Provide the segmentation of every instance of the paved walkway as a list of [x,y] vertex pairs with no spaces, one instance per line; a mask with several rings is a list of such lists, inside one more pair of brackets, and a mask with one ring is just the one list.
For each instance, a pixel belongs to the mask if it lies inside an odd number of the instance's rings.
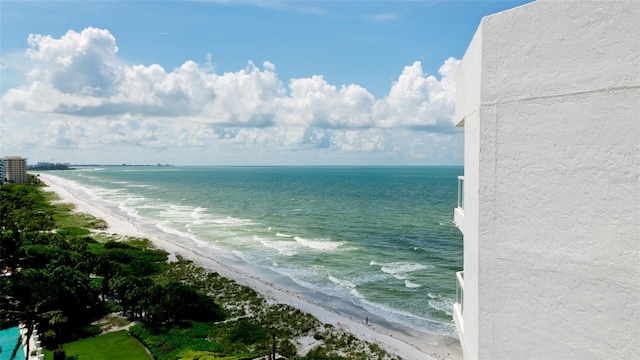
[[[41,347],[38,334],[35,328],[32,335],[29,339],[29,350],[30,354],[26,354],[26,346],[22,348],[25,353],[26,360],[40,360],[44,359],[44,355],[42,351],[42,347]],[[21,338],[23,343],[26,335],[27,329],[21,325],[20,328]]]

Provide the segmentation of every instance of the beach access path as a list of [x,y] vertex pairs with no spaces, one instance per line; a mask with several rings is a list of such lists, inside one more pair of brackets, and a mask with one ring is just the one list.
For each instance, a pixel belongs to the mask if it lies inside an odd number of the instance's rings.
[[179,255],[198,264],[208,270],[219,274],[251,288],[267,299],[275,303],[287,304],[314,316],[323,323],[328,324],[352,334],[360,339],[377,345],[389,352],[407,360],[452,359],[462,359],[462,351],[458,341],[449,337],[420,332],[410,333],[395,330],[386,326],[382,326],[369,320],[367,325],[365,319],[355,319],[322,305],[308,300],[293,292],[277,288],[271,283],[246,273],[240,269],[231,267],[218,262],[208,254],[199,253],[195,247],[191,249],[177,244],[162,238],[150,236],[142,231],[123,214],[117,214],[108,209],[97,206],[82,198],[72,193],[59,182],[60,178],[46,173],[39,173],[40,178],[47,186],[43,190],[55,192],[63,203],[73,204],[76,212],[86,213],[103,220],[107,223],[108,227],[104,232],[128,236],[147,238],[158,248],[167,251],[171,256]]

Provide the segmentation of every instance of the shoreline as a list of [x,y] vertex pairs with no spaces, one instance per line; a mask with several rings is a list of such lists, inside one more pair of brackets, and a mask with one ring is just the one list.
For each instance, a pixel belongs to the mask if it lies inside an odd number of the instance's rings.
[[73,193],[58,182],[61,178],[48,174],[38,173],[41,179],[47,186],[44,190],[56,193],[62,202],[73,204],[76,212],[87,213],[105,221],[108,227],[104,232],[128,236],[148,238],[157,248],[167,251],[171,257],[179,255],[201,266],[209,271],[216,272],[254,290],[269,301],[290,305],[314,316],[323,323],[330,324],[361,339],[378,345],[390,353],[408,360],[415,359],[462,359],[462,352],[458,340],[450,336],[438,335],[412,329],[369,314],[363,315],[358,313],[357,309],[334,309],[329,306],[310,300],[299,292],[280,288],[267,278],[258,277],[241,269],[217,260],[197,246],[193,247],[182,243],[178,237],[167,233],[159,234],[159,229],[140,227],[129,221],[125,214],[118,214],[119,210],[91,203],[86,199]]

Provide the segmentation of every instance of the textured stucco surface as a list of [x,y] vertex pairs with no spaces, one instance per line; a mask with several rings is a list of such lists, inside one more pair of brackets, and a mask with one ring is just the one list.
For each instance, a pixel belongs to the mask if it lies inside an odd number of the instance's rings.
[[465,150],[464,167],[465,171],[464,196],[464,216],[461,223],[457,223],[464,236],[463,252],[464,262],[464,305],[463,324],[464,332],[459,334],[465,358],[473,358],[468,351],[477,354],[478,344],[478,247],[478,198],[479,158],[480,148],[479,144],[480,92],[480,76],[482,53],[482,28],[480,27],[476,32],[471,43],[468,48],[458,69],[456,82],[457,86],[456,112],[454,122],[460,125],[464,123],[465,139]]
[[538,1],[484,18],[462,61],[458,77],[457,121],[465,120],[465,153],[464,266],[465,276],[464,332],[461,336],[466,359],[640,359],[640,1]]

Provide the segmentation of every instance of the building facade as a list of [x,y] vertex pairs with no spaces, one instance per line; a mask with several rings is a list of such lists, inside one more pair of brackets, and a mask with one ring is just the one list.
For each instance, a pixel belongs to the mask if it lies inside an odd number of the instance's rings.
[[483,18],[461,62],[457,77],[456,123],[465,129],[464,177],[460,179],[458,208],[454,210],[454,220],[464,236],[464,271],[458,274],[458,296],[454,309],[454,318],[466,359],[640,359],[640,1],[549,1],[541,0]]
[[26,158],[22,158],[19,156],[5,156],[3,160],[3,164],[4,178],[7,183],[27,183],[27,165]]

